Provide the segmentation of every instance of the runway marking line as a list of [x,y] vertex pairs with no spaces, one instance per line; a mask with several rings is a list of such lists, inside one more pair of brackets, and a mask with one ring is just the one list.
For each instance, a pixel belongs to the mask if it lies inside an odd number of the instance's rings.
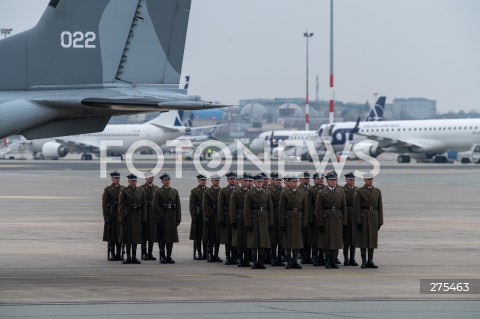
[[71,199],[87,199],[84,197],[71,197],[51,196],[0,196],[0,199],[19,199],[38,200],[52,200]]
[[0,164],[0,168],[20,168],[31,167],[34,165],[28,165],[12,164]]
[[344,277],[342,276],[351,277],[425,277],[473,277],[477,278],[480,277],[480,273],[475,273],[471,274],[467,273],[457,274],[453,273],[443,274],[432,274],[424,273],[422,274],[194,274],[186,275],[188,274],[170,275],[103,275],[67,276],[59,276],[55,275],[49,276],[11,276],[13,277],[0,276],[0,280],[23,279],[47,279],[56,278],[63,279],[72,278],[70,279],[80,278],[85,279],[90,278],[94,279],[99,278],[143,278],[170,277],[218,277],[222,276],[247,277]]

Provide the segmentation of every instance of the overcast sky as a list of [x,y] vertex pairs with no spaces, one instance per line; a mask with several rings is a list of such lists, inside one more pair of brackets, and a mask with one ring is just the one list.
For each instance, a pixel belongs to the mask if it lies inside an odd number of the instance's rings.
[[[474,0],[335,0],[335,94],[337,100],[359,102],[372,101],[372,90],[387,96],[387,103],[395,98],[422,97],[437,100],[438,111],[480,109],[480,1]],[[328,87],[329,65],[329,0],[193,0],[183,71],[192,77],[189,93],[201,95],[205,99],[235,104],[242,98],[302,97],[305,93],[305,39],[303,35],[306,29],[315,33],[310,46],[311,99],[315,98],[315,74],[320,75],[320,99],[329,99],[331,94]],[[0,28],[14,28],[14,34],[34,26],[48,4],[49,0],[0,0]]]

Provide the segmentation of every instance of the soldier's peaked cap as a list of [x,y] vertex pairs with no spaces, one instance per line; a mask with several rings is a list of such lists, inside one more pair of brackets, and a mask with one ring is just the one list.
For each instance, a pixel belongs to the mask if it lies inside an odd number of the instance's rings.
[[262,176],[262,178],[267,179],[265,178],[269,178],[267,174],[263,172],[260,174],[258,174]]
[[243,179],[248,180],[253,180],[253,178],[251,174],[246,172],[243,174]]
[[345,178],[348,179],[355,179],[355,176],[353,172],[348,172],[350,173],[345,174]]
[[200,174],[196,176],[198,178],[196,179],[202,180],[206,180],[207,179],[206,176],[202,175],[204,174]]
[[299,179],[299,177],[295,175],[291,175],[290,178],[291,181],[298,181]]
[[271,173],[270,177],[273,179],[281,179],[281,177],[280,177],[278,172],[275,171]]
[[137,176],[133,174],[130,174],[127,176],[128,180],[137,180]]
[[215,174],[211,176],[211,180],[220,180],[220,176]]
[[330,171],[332,172],[327,173],[325,176],[326,179],[337,179],[338,177],[335,171]]
[[226,173],[226,177],[229,178],[236,178],[237,176],[237,174],[233,171],[228,171],[230,172]]
[[114,171],[110,173],[110,176],[113,177],[120,177],[120,173],[118,171]]
[[155,177],[153,176],[155,175],[151,172],[149,171],[144,174],[145,178]]
[[373,175],[370,173],[368,173],[364,175],[364,179],[373,179]]
[[324,178],[324,175],[323,174],[315,173],[313,175],[313,179],[322,178]]
[[257,174],[254,178],[253,177],[254,181],[263,181],[264,177],[262,174]]
[[170,175],[167,173],[165,173],[161,175],[160,178],[161,180],[170,179],[171,179]]
[[305,171],[302,176],[304,178],[310,178],[310,173],[307,171]]

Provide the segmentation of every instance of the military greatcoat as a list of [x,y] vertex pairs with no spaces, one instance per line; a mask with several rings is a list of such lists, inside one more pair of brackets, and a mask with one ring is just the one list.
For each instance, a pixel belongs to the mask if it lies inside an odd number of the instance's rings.
[[317,244],[319,249],[325,249],[334,250],[343,248],[343,241],[342,234],[343,226],[347,224],[347,214],[345,196],[343,189],[337,186],[333,191],[328,187],[325,187],[318,192],[316,203],[317,226],[325,228],[323,232],[319,231]]
[[119,197],[118,215],[120,223],[123,223],[124,227],[124,235],[125,244],[141,244],[142,222],[147,222],[147,213],[145,192],[139,187],[133,187],[127,186],[121,190]]
[[354,220],[353,207],[354,200],[358,187],[354,186],[351,187],[346,184],[343,188],[345,194],[347,209],[347,227],[344,228],[343,235],[343,240],[344,246],[354,246],[354,239],[356,235],[356,224]]
[[230,200],[232,193],[239,187],[235,186],[232,187],[229,185],[220,190],[219,195],[217,212],[218,216],[217,215],[219,224],[223,222],[225,223],[225,227],[220,227],[220,233],[221,231],[220,240],[221,244],[228,245],[232,245],[232,232],[230,224]]
[[202,208],[203,194],[207,187],[199,185],[191,190],[189,201],[189,206],[192,223],[191,224],[189,240],[202,240],[203,234],[203,212]]
[[273,213],[273,206],[271,196],[269,191],[262,188],[258,189],[254,188],[246,194],[244,207],[245,211],[245,226],[247,229],[251,226],[253,231],[247,231],[247,248],[269,248],[271,247],[269,235],[269,228],[273,226],[274,222]]
[[155,193],[153,202],[157,224],[156,233],[156,242],[175,243],[179,242],[177,226],[181,221],[181,206],[179,194],[177,190],[171,187],[162,186]]
[[218,203],[219,193],[221,189],[220,186],[216,188],[212,186],[212,187],[206,189],[203,195],[202,207],[203,207],[204,228],[203,237],[203,241],[208,242],[211,244],[220,244],[220,228],[218,224]]
[[245,228],[244,206],[246,194],[251,190],[249,188],[245,188],[240,187],[233,191],[230,201],[230,221],[232,228],[232,246],[240,248],[247,248],[247,231]]
[[153,205],[153,198],[155,191],[159,189],[159,187],[153,184],[149,185],[146,183],[139,187],[144,190],[146,196],[147,216],[147,221],[144,234],[145,240],[151,242],[155,242],[155,231],[156,223],[154,210]]
[[383,210],[382,197],[380,189],[373,187],[370,188],[366,185],[358,189],[355,197],[353,210],[354,214],[354,220],[355,224],[361,224],[361,231],[357,231],[354,242],[355,246],[361,248],[377,248],[378,244],[378,227],[383,225]]
[[314,185],[309,188],[307,195],[308,217],[308,243],[312,248],[317,248],[318,242],[318,230],[316,218],[316,213],[315,209],[316,205],[316,199],[319,191],[323,189],[324,185],[320,184],[318,185]]
[[308,212],[305,193],[304,191],[296,190],[289,188],[282,193],[280,200],[280,214],[281,226],[286,227],[286,232],[284,235],[284,247],[288,249],[303,249],[302,227],[307,225],[308,219]]
[[112,241],[119,243],[120,225],[118,221],[118,203],[120,191],[124,188],[124,186],[111,184],[110,186],[105,187],[102,197],[102,205],[103,215],[104,221],[110,223],[110,235],[109,232],[108,226],[106,223],[104,226],[103,237],[103,241],[108,241],[109,237],[110,237]]
[[280,211],[279,207],[280,203],[280,198],[283,191],[283,186],[278,186],[271,185],[269,189],[272,199],[274,224],[273,229],[269,232],[270,236],[270,242],[272,247],[279,246],[283,246],[283,233],[281,229],[280,215]]

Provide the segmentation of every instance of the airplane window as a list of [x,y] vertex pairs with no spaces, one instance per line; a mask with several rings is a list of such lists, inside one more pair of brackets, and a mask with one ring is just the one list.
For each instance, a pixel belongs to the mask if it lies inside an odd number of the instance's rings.
[[409,128],[409,131],[411,131],[411,128]]
[[417,128],[414,128],[414,131],[417,131]]
[[468,127],[464,127],[465,131],[467,128]]
[[433,129],[436,130],[436,128]]
[[406,131],[405,127],[403,130],[404,131]]

